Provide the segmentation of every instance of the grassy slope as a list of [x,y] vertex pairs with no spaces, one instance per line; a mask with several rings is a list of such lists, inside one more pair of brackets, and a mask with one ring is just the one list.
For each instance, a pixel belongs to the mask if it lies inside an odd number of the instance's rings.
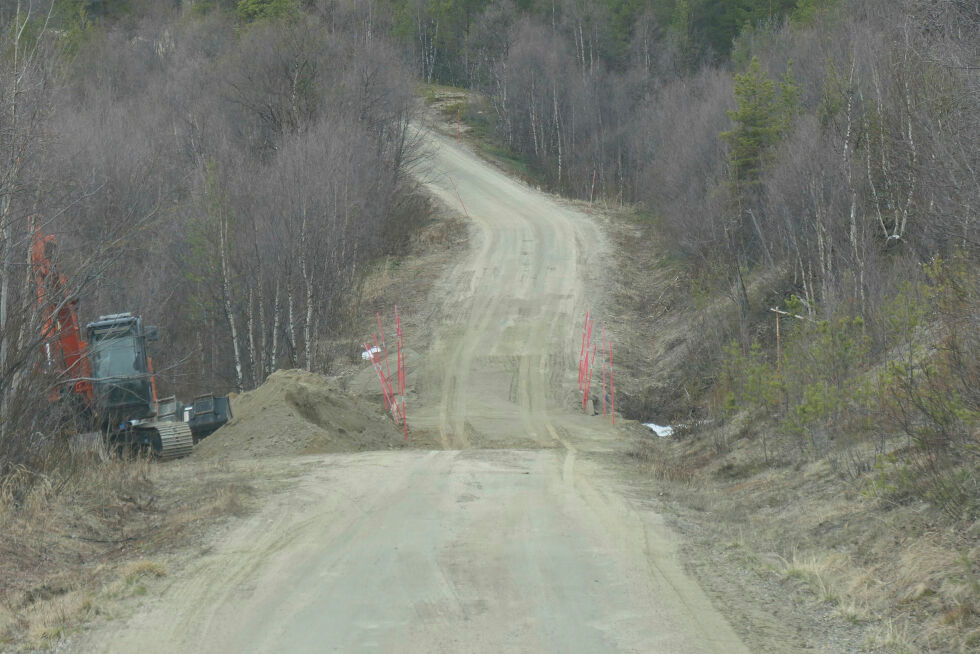
[[[295,474],[288,466],[268,467],[245,456],[233,460],[194,456],[161,464],[142,460],[101,460],[94,456],[52,465],[44,478],[8,477],[0,482],[0,652],[48,650],[90,621],[125,616],[134,598],[154,592],[154,587],[192,558],[232,520],[255,510],[268,496],[289,486]],[[344,374],[361,369],[360,342],[375,330],[375,312],[381,312],[389,323],[392,304],[399,304],[406,329],[419,336],[426,334],[423,299],[442,270],[465,248],[466,228],[452,213],[434,207],[429,221],[411,233],[404,255],[383,258],[366,266],[335,337],[320,344],[333,359],[333,374]],[[427,344],[412,342],[411,346],[422,348]]]
[[[673,524],[693,544],[684,551],[690,569],[728,613],[737,629],[759,651],[794,651],[971,652],[980,649],[980,522],[950,524],[924,503],[890,505],[867,492],[876,471],[851,472],[844,452],[820,461],[797,456],[795,441],[757,418],[742,414],[724,424],[704,424],[681,430],[676,438],[661,440],[650,437],[625,464],[634,466],[646,497],[658,498]],[[600,289],[596,310],[605,323],[618,326],[612,337],[618,352],[630,354],[617,359],[617,404],[632,418],[664,421],[693,413],[713,375],[717,353],[703,351],[704,334],[734,324],[734,305],[728,296],[705,293],[680,262],[659,246],[655,219],[631,211],[604,207],[596,215],[619,254],[607,288]],[[424,91],[429,105],[444,112],[445,124],[452,131],[458,107],[463,117],[478,115],[479,99],[467,91],[431,86]],[[533,181],[529,170],[494,143],[484,120],[462,129],[477,150],[511,173]],[[768,306],[759,289],[773,286],[767,279],[748,280],[750,301],[756,306]],[[761,435],[766,435],[769,465],[763,452]],[[769,329],[761,314],[756,330]]]

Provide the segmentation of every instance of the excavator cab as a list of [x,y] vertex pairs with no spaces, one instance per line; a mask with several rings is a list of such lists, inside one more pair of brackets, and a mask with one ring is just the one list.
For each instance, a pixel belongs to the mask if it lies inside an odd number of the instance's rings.
[[152,418],[156,412],[151,372],[146,345],[148,338],[152,339],[156,333],[156,328],[145,328],[141,318],[128,313],[106,315],[86,325],[89,347],[89,356],[91,363],[95,407],[107,427],[118,428],[123,422]]
[[160,459],[177,458],[191,453],[194,438],[190,427],[181,420],[179,404],[175,397],[164,401],[158,409],[155,380],[146,342],[158,340],[158,328],[144,325],[141,317],[128,313],[106,315],[86,325],[88,343],[83,340],[76,310],[77,298],[72,296],[66,277],[60,273],[52,260],[56,245],[55,236],[43,234],[39,225],[34,224],[31,246],[31,273],[36,286],[37,302],[43,320],[41,349],[44,362],[64,379],[48,399],[55,403],[70,398],[95,429],[101,431],[106,441],[122,450],[150,451]]

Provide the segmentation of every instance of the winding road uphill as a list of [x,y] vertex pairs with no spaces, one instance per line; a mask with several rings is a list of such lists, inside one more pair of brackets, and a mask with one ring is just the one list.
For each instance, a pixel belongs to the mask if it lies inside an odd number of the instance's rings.
[[[413,381],[417,399],[409,416],[413,429],[427,431],[445,449],[385,451],[303,457],[303,479],[222,535],[202,556],[169,577],[159,597],[146,600],[130,619],[111,622],[91,632],[73,647],[86,652],[381,652],[456,653],[562,652],[725,653],[747,652],[732,629],[679,564],[672,535],[656,513],[628,495],[610,460],[633,437],[575,409],[576,368],[582,317],[589,302],[590,277],[602,276],[603,236],[587,214],[513,180],[450,139],[425,132],[431,154],[422,174],[429,189],[446,203],[465,211],[472,226],[468,252],[435,286],[431,299],[433,340]],[[282,461],[255,461],[256,474]]]

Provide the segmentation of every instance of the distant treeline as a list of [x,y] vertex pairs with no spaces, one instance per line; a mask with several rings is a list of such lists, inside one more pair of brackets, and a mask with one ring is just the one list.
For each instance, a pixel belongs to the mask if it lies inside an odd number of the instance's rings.
[[[702,327],[685,340],[683,361],[646,401],[667,419],[707,413],[719,418],[749,412],[751,432],[777,434],[775,441],[761,440],[765,463],[828,454],[852,475],[878,468],[874,491],[890,501],[928,500],[954,518],[968,516],[980,506],[980,294],[978,221],[980,152],[979,4],[958,0],[811,0],[807,1],[635,0],[524,2],[460,2],[390,1],[393,32],[413,58],[419,78],[477,88],[487,99],[487,106],[462,107],[472,123],[528,164],[538,182],[569,196],[588,199],[595,174],[599,198],[645,215],[668,267],[679,272],[677,310],[695,314]],[[781,343],[777,344],[773,307],[783,311]]]
[[130,311],[161,327],[161,341],[152,348],[162,394],[177,391],[185,399],[205,390],[220,392],[254,387],[279,366],[323,369],[328,359],[323,339],[335,328],[362,267],[373,258],[397,251],[428,210],[408,172],[416,154],[408,128],[415,101],[413,76],[399,49],[363,20],[357,8],[325,16],[304,12],[265,17],[258,2],[222,10],[207,3],[69,1],[2,4],[0,28],[0,424],[0,469],[43,454],[38,438],[52,433],[71,405],[48,406],[47,397],[59,374],[41,361],[42,320],[27,255],[35,227],[59,239],[53,262],[68,279],[68,292],[50,299],[59,303],[75,293],[82,324],[103,314]]

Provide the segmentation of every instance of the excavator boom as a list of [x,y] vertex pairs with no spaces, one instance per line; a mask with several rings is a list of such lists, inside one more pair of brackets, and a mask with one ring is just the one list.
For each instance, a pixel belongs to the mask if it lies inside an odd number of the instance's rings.
[[41,349],[47,365],[56,369],[66,378],[52,392],[56,398],[60,393],[59,388],[67,387],[90,408],[94,402],[94,393],[91,381],[91,364],[86,354],[87,344],[82,336],[76,308],[78,299],[70,294],[66,277],[54,268],[52,260],[57,241],[53,235],[43,235],[39,225],[35,224],[30,253],[32,272],[35,283],[38,306],[43,320]]

